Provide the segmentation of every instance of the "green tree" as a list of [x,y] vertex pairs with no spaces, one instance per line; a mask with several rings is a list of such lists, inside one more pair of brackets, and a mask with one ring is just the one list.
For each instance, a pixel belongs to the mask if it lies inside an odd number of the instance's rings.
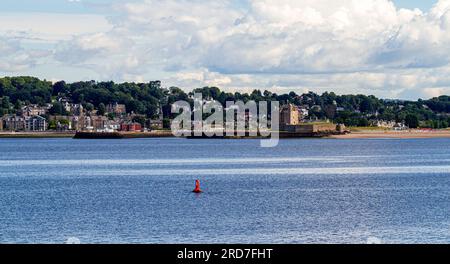
[[50,107],[49,113],[52,115],[65,115],[67,114],[64,107],[60,102],[55,102],[51,108]]
[[94,110],[94,105],[91,103],[86,103],[84,106],[86,110],[86,111],[90,112]]
[[405,124],[410,128],[418,128],[419,126],[419,119],[417,115],[415,114],[407,114],[405,118]]
[[9,110],[11,107],[10,98],[8,96],[4,96],[1,101],[1,108]]
[[55,96],[56,96],[62,93],[66,93],[68,88],[68,87],[65,81],[59,81],[55,83],[52,88],[52,95]]
[[361,112],[366,113],[371,113],[375,112],[376,108],[376,103],[374,99],[370,97],[366,97],[364,96],[360,105],[360,108]]
[[106,107],[104,103],[100,103],[98,107],[98,111],[97,114],[100,115],[105,115],[106,111]]
[[48,129],[51,130],[56,130],[57,128],[57,122],[54,120],[50,120],[48,123]]
[[69,125],[70,123],[70,121],[66,119],[63,119],[59,120],[59,123],[62,125]]
[[365,118],[360,118],[358,121],[358,126],[361,127],[365,127],[369,126],[369,121]]
[[137,116],[133,117],[132,121],[140,124],[144,127],[146,122],[146,118],[142,116]]

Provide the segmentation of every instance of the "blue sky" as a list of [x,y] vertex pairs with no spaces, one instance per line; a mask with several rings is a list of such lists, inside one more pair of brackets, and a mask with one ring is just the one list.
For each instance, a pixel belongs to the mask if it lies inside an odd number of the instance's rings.
[[[277,92],[319,92],[331,91],[341,94],[356,93],[373,94],[379,97],[409,99],[426,98],[450,93],[450,0],[395,0],[396,10],[388,0],[226,0],[218,1],[202,0],[0,0],[0,76],[30,75],[54,81],[60,80],[75,81],[82,80],[147,81],[159,79],[167,86],[178,86],[187,90],[208,85],[218,86],[227,91],[250,91],[254,89],[267,89]],[[417,7],[423,12],[415,12]]]
[[[40,1],[32,0],[2,0],[0,3],[0,8],[1,12],[41,12],[64,13],[99,13],[101,9],[99,8],[92,8],[95,5],[101,6],[113,2],[110,0],[87,0],[89,1],[76,0],[72,1],[68,0],[38,0]],[[87,6],[86,2],[93,5],[93,6]]]
[[[2,0],[0,3],[0,12],[54,12],[77,13],[92,13],[101,12],[97,9],[87,8],[83,3],[83,1],[55,0]],[[432,0],[394,0],[397,6],[405,8],[419,8],[426,12],[436,1]],[[89,3],[100,5],[112,2],[112,0],[88,0]],[[246,0],[235,0],[236,5],[245,5]]]
[[430,0],[394,0],[397,6],[405,8],[419,8],[425,11],[429,10],[436,1]]

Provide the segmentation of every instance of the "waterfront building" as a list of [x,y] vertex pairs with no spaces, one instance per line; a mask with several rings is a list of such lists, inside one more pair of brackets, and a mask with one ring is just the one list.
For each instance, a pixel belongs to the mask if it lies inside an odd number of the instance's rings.
[[296,105],[288,104],[281,107],[280,120],[280,122],[281,126],[292,125],[299,125],[300,123],[300,113]]
[[76,116],[71,116],[69,119],[71,125],[70,129],[78,131],[82,131],[84,127],[85,116],[78,116],[74,115]]
[[9,116],[3,117],[3,126],[4,130],[11,131],[23,131],[25,128],[25,118],[20,116],[10,115]]
[[163,119],[164,121],[164,116],[162,107],[160,107],[158,111],[159,117],[158,119],[150,120],[149,121],[149,128],[155,130],[163,130],[164,128],[164,124]]
[[107,117],[103,116],[91,116],[91,126],[92,126],[94,130],[102,130],[106,128],[107,124],[108,120],[109,121]]
[[45,118],[38,115],[34,116],[33,116],[25,118],[25,131],[33,131],[31,132],[46,131],[47,129],[47,122]]
[[62,97],[59,101],[66,112],[71,112],[72,110],[72,105],[69,101],[68,99],[63,98]]
[[22,115],[26,117],[39,116],[46,115],[48,112],[49,108],[47,107],[43,107],[36,105],[28,105],[23,107],[22,108]]
[[303,107],[299,107],[300,119],[302,120],[309,116],[309,108],[305,106],[301,106]]
[[82,129],[80,130],[87,131],[93,131],[94,129],[93,125],[92,127],[91,117],[89,116],[85,116],[87,117],[83,118]]
[[163,121],[162,119],[158,119],[156,120],[149,120],[149,125],[150,129],[157,130],[162,130],[163,128]]
[[78,116],[83,116],[84,114],[84,109],[82,105],[80,104],[72,104],[71,107],[71,111],[69,111],[73,114],[71,115]]
[[397,131],[407,130],[410,128],[404,124],[406,123],[396,123],[393,128],[393,129]]
[[108,120],[105,125],[105,129],[107,129],[109,131],[116,131],[120,130],[121,126],[119,122],[115,120]]
[[394,121],[375,120],[370,122],[371,125],[374,126],[382,128],[392,129],[397,123]]
[[130,132],[141,132],[142,130],[142,125],[140,123],[126,122],[121,124],[121,131]]
[[126,114],[126,106],[122,104],[114,103],[116,104],[110,104],[106,106],[106,111],[107,113],[111,113],[115,114],[120,115]]

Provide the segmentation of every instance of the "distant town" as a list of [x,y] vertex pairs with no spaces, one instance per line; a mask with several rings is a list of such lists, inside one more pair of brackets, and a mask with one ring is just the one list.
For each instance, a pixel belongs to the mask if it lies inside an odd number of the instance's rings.
[[[102,110],[94,109],[87,109],[81,104],[72,103],[65,98],[58,98],[57,104],[48,104],[43,106],[32,104],[23,106],[18,113],[11,115],[6,115],[1,118],[0,130],[7,131],[20,131],[33,132],[56,131],[62,132],[69,131],[116,132],[114,131],[142,132],[150,130],[163,130],[162,112],[160,119],[146,119],[144,115],[140,115],[133,113],[127,113],[125,105],[116,103],[101,107]],[[63,108],[65,115],[55,114],[53,110],[55,105]]]
[[281,102],[281,129],[290,132],[299,132],[306,127],[301,124],[321,124],[321,129],[330,130],[338,124],[343,126],[336,128],[342,130],[344,126],[358,127],[378,127],[395,130],[404,130],[410,128],[430,128],[437,129],[450,127],[450,99],[448,95],[428,100],[408,101],[379,99],[373,96],[357,95],[337,95],[333,93],[316,94],[312,92],[300,95],[293,92],[280,95],[267,91],[254,90],[251,94],[227,93],[216,87],[208,87],[200,88],[188,93],[177,87],[162,88],[160,81],[145,83],[124,83],[118,84],[111,82],[78,82],[69,84],[63,81],[54,83],[31,77],[0,77],[0,131],[8,132],[40,132],[53,131],[58,132],[77,131],[100,132],[142,132],[169,129],[171,119],[175,118],[170,109],[172,104],[178,100],[191,101],[194,93],[202,93],[205,102],[216,100],[223,104],[227,101],[272,101],[276,100]]

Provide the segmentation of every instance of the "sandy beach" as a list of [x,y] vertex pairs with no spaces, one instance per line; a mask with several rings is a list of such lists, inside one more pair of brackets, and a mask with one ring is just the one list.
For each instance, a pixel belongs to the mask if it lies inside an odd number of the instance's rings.
[[346,135],[342,135],[330,136],[330,138],[339,139],[360,139],[381,138],[390,138],[403,139],[426,138],[450,138],[450,130],[409,130],[403,131],[381,130],[364,130],[360,131],[352,131],[352,133]]

